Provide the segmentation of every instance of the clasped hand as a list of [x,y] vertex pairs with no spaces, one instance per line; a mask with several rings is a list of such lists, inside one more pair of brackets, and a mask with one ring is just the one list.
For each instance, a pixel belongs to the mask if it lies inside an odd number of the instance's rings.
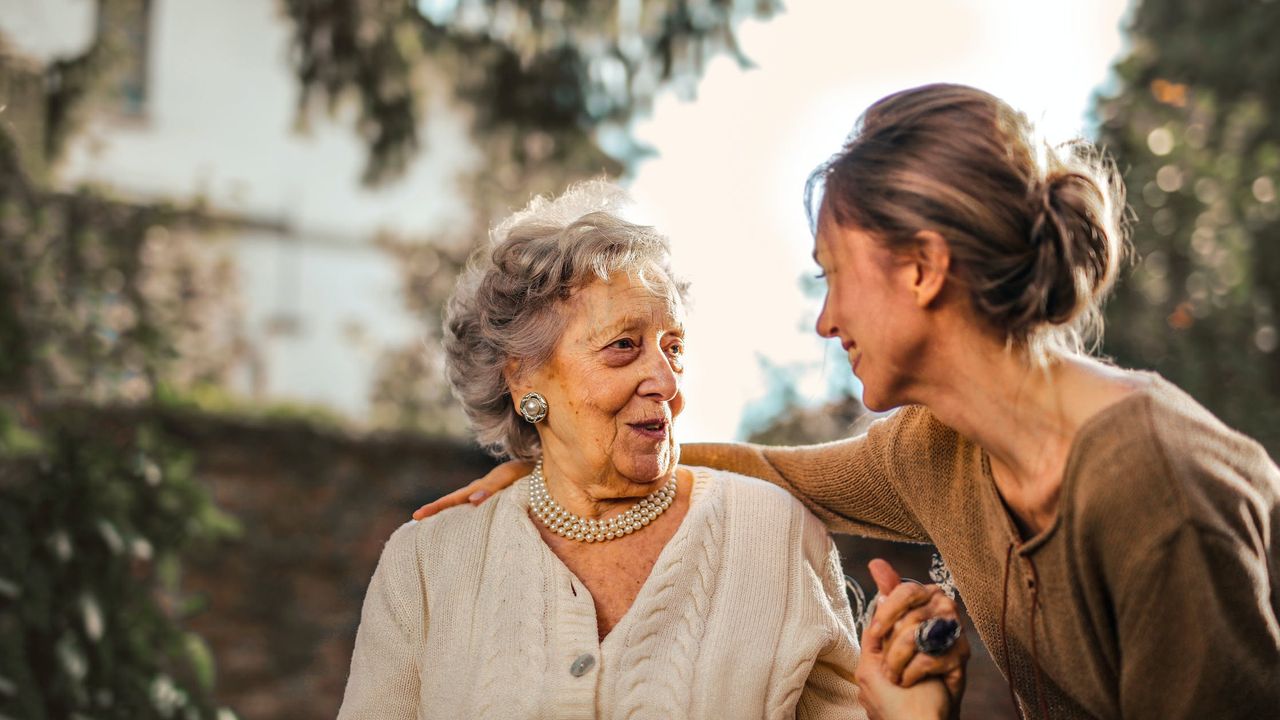
[[860,688],[861,699],[872,720],[886,720],[957,717],[965,685],[965,668],[970,655],[970,646],[963,633],[944,655],[932,656],[921,652],[915,643],[919,625],[930,618],[959,619],[956,603],[937,586],[904,581],[888,562],[877,559],[868,564],[878,592],[873,615],[862,635],[862,652],[855,676]]

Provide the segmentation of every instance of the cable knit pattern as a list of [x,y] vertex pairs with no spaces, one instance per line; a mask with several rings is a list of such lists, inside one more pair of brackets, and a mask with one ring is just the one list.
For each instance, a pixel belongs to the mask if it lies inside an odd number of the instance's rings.
[[671,561],[655,567],[642,592],[647,591],[650,584],[655,588],[650,598],[637,598],[636,621],[627,628],[622,666],[636,668],[625,680],[617,714],[628,719],[646,717],[677,717],[691,704],[688,695],[693,688],[689,682],[702,638],[719,566],[723,516],[723,492],[707,492],[707,475],[696,474],[693,507],[662,554],[670,554]]
[[[775,666],[775,673],[780,674],[781,682],[775,686],[775,692],[767,701],[768,717],[773,718],[785,717],[787,713],[798,701],[798,691],[803,685],[798,679],[807,676],[812,666],[812,661],[807,658],[792,658],[790,666],[780,663]],[[802,546],[804,528],[802,524],[793,524],[788,542],[794,546]],[[819,587],[814,589],[821,593],[823,588]]]
[[545,545],[528,515],[527,481],[522,481],[479,507],[463,506],[398,529],[386,546],[366,597],[340,720],[398,720],[440,718],[840,718],[866,718],[851,680],[859,653],[832,544],[821,523],[786,493],[764,482],[697,467],[690,509],[663,551],[629,611],[602,642],[598,640],[593,600],[586,588]]

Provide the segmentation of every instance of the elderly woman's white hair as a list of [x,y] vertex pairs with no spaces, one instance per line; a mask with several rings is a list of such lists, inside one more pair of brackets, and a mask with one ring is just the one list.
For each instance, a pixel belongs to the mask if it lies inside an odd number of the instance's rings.
[[549,360],[566,324],[564,304],[576,290],[598,280],[606,282],[619,272],[634,275],[657,295],[683,305],[688,285],[671,274],[668,241],[653,228],[625,221],[620,215],[630,201],[623,190],[603,180],[593,180],[573,185],[557,199],[535,198],[524,210],[517,212],[492,231],[490,246],[481,251],[467,269],[447,307],[444,326],[447,377],[472,424],[480,445],[496,456],[533,460],[540,452],[537,431],[517,413],[503,372],[513,359],[521,371],[533,370]]

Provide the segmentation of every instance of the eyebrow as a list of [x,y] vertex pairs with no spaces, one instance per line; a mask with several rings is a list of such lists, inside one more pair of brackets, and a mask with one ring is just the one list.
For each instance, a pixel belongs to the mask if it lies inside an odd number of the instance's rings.
[[[629,316],[603,327],[590,335],[594,339],[601,339],[608,337],[649,324],[648,318],[642,316]],[[670,334],[677,334],[683,337],[686,331],[683,323],[676,322]]]

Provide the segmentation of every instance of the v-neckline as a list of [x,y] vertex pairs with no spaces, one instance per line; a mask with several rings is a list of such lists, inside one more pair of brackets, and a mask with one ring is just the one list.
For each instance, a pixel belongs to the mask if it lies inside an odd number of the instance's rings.
[[[642,607],[654,591],[652,581],[671,560],[670,555],[683,537],[690,532],[695,520],[695,513],[705,512],[713,504],[705,502],[705,494],[716,489],[716,482],[704,468],[688,467],[693,477],[690,492],[689,507],[675,532],[663,546],[642,585],[628,609],[603,638],[597,637],[598,646],[603,650],[616,637],[625,637],[625,633],[635,621],[637,607]],[[579,593],[585,594],[595,626],[599,628],[599,619],[596,612],[594,598],[586,585],[545,542],[529,514],[528,481],[526,476],[515,488],[520,492],[510,499],[523,520],[522,525],[536,540],[542,553],[549,557],[553,565],[575,582]]]
[[1088,442],[1087,437],[1097,431],[1097,427],[1104,427],[1107,420],[1129,405],[1157,390],[1163,380],[1158,374],[1144,371],[1131,371],[1136,375],[1144,377],[1148,382],[1094,413],[1082,422],[1071,442],[1063,468],[1062,483],[1058,500],[1058,508],[1052,521],[1038,532],[1028,538],[1023,537],[1012,510],[1004,499],[992,472],[989,452],[974,442],[979,454],[980,472],[984,482],[999,506],[1008,535],[1019,555],[1030,555],[1046,545],[1056,533],[1063,520],[1063,509],[1074,488],[1074,480],[1082,449]]

